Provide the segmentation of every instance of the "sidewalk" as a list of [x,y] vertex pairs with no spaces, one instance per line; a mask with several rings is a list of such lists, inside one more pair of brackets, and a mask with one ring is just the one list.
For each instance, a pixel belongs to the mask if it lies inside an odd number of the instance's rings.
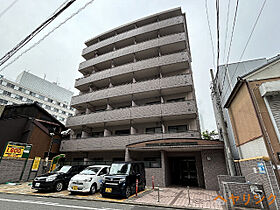
[[18,194],[39,196],[48,197],[58,197],[70,199],[74,199],[97,200],[106,202],[118,202],[123,203],[144,205],[161,206],[171,207],[178,208],[187,208],[210,209],[223,209],[222,206],[223,203],[219,201],[214,201],[214,199],[217,195],[216,191],[212,191],[201,189],[195,188],[191,188],[189,191],[190,198],[188,195],[188,192],[186,188],[171,187],[169,188],[160,188],[159,195],[159,203],[158,200],[158,190],[146,189],[145,191],[138,193],[137,197],[134,195],[127,199],[103,198],[99,192],[93,195],[84,194],[76,195],[70,195],[68,191],[66,190],[59,192],[38,192],[32,189],[29,183],[22,183],[19,185],[12,185],[4,184],[0,185],[0,193],[5,193]]

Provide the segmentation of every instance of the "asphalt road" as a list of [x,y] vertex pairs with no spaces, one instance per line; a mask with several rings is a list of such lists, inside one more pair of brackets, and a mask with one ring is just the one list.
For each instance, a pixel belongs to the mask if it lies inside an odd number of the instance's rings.
[[121,204],[115,203],[96,201],[89,201],[72,199],[54,198],[42,197],[23,195],[0,194],[0,210],[58,210],[98,210],[122,210],[120,209],[129,210],[146,210],[163,209],[170,210],[175,208],[152,207],[133,205]]

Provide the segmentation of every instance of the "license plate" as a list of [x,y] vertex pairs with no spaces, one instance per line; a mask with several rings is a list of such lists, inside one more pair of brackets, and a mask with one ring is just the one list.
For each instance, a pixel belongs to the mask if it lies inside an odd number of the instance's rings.
[[40,185],[40,183],[35,183],[35,187],[39,187]]
[[112,188],[107,188],[106,187],[105,192],[110,193],[112,192]]
[[74,190],[78,190],[78,186],[72,186],[73,191]]

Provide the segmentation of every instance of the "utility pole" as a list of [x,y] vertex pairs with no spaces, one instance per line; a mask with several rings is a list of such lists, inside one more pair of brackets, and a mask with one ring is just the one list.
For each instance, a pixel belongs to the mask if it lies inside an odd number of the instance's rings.
[[217,120],[221,127],[221,129],[218,128],[219,130],[220,135],[224,141],[225,147],[224,151],[225,155],[228,172],[231,176],[234,176],[236,174],[234,165],[234,161],[232,155],[232,151],[228,136],[227,130],[224,118],[220,95],[217,90],[218,90],[217,86],[212,69],[210,69],[210,71],[212,82],[213,87],[212,88],[212,99],[214,107],[215,108],[216,106],[217,112]]

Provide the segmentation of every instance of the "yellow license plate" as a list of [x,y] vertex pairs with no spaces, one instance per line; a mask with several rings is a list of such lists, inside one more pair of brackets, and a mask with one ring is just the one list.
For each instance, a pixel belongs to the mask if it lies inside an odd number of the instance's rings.
[[78,186],[73,186],[72,189],[74,190],[78,190]]
[[110,193],[112,192],[112,188],[107,188],[106,187],[105,192]]

